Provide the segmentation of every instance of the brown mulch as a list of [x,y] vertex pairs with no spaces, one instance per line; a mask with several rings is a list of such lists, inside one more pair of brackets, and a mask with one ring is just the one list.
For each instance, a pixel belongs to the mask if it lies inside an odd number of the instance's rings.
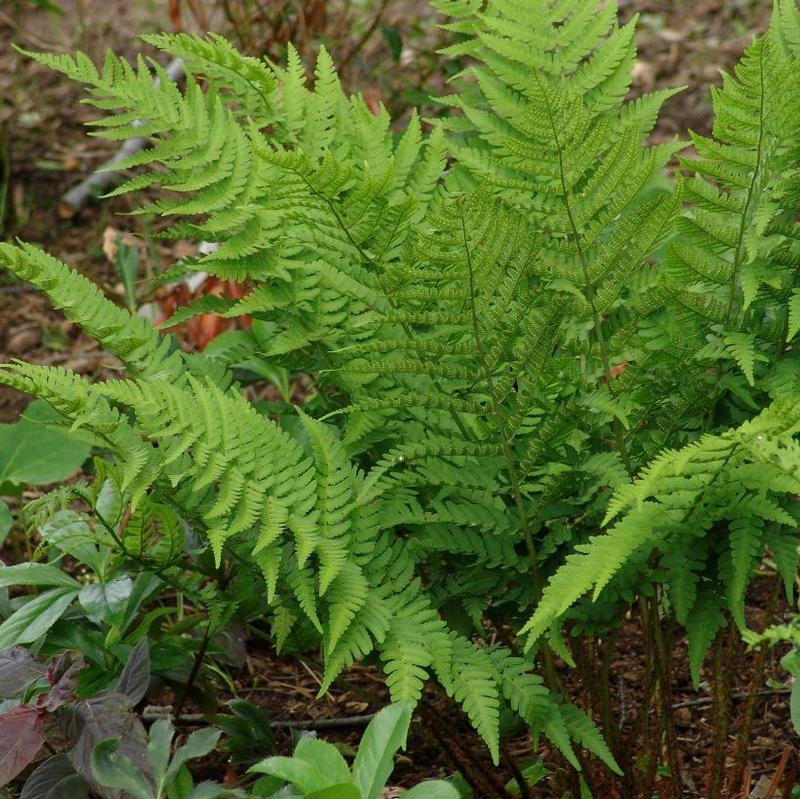
[[[280,657],[260,639],[250,639],[244,667],[231,672],[237,696],[258,705],[276,721],[337,719],[375,712],[385,705],[388,699],[379,667],[360,665],[347,670],[323,699],[316,699],[323,669],[315,651],[296,657]],[[453,757],[453,742],[457,742],[456,755],[476,772],[504,782],[512,779],[507,756],[522,765],[541,753],[556,772],[534,790],[535,797],[560,797],[568,783],[559,783],[559,757],[545,744],[544,750],[534,750],[526,733],[509,740],[500,769],[493,767],[487,750],[458,708],[437,689],[427,689],[411,730],[407,750],[399,756],[390,784],[408,788],[423,779],[442,777],[458,770]],[[685,639],[679,637],[675,646],[673,713],[680,753],[681,781],[684,796],[703,797],[714,726],[710,657],[703,669],[699,691],[693,689],[689,673]],[[763,777],[771,778],[787,748],[796,756],[797,739],[789,721],[788,678],[778,665],[779,651],[771,651],[769,655],[756,703],[748,754],[751,786]],[[641,631],[635,611],[626,618],[616,642],[610,670],[613,720],[624,736],[629,735],[641,704],[645,678]],[[733,721],[729,733],[727,772],[732,770],[739,718],[749,692],[755,654],[737,646],[732,660],[731,713]],[[590,782],[600,791],[594,795],[606,799],[622,796],[620,783],[599,762],[588,762]],[[764,625],[763,606],[774,582],[765,577],[755,582],[747,612],[754,629]],[[591,713],[588,688],[582,684],[577,673],[562,664],[558,669],[571,700]],[[363,726],[326,729],[317,734],[342,746],[345,752],[352,752],[357,745]],[[275,738],[281,751],[290,752],[297,732],[278,728]],[[633,762],[643,753],[643,741],[622,744],[633,751]],[[232,696],[221,686],[216,698],[223,713],[225,701]],[[787,607],[779,604],[772,621],[779,622]]]

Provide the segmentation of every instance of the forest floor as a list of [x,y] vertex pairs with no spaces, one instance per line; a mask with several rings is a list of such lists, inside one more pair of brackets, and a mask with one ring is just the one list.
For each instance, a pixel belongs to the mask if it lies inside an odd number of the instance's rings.
[[[107,47],[131,57],[137,50],[136,33],[175,29],[175,21],[156,0],[107,1],[61,0],[59,13],[43,10],[27,0],[0,4],[0,232],[5,239],[17,236],[40,245],[98,282],[110,296],[122,297],[122,281],[103,244],[108,230],[133,233],[141,243],[141,258],[146,270],[158,274],[195,247],[193,241],[154,242],[137,218],[123,215],[132,209],[127,198],[95,202],[77,214],[67,214],[61,201],[62,193],[108,159],[114,146],[87,135],[83,124],[94,116],[91,108],[80,104],[81,90],[11,49],[12,42],[31,50],[71,51],[79,47],[97,59]],[[640,13],[634,92],[667,86],[691,87],[669,102],[653,138],[665,140],[690,128],[707,133],[710,126],[709,86],[721,83],[720,69],[730,69],[755,34],[765,29],[771,0],[619,0],[624,19]],[[342,29],[332,9],[324,21],[334,58],[347,59],[346,81],[351,88],[366,89],[400,112],[421,98],[433,63],[436,16],[414,0],[389,0],[374,33],[367,37],[371,23],[363,20],[354,33]],[[352,668],[323,701],[315,700],[322,670],[316,657],[280,658],[263,641],[249,640],[238,665],[230,668],[237,694],[262,706],[274,719],[338,718],[370,713],[387,700],[379,673],[368,667]],[[115,362],[50,307],[42,296],[4,278],[0,272],[0,363],[15,358],[64,366],[88,375],[103,375]],[[408,750],[400,759],[394,780],[399,786],[452,770],[451,754],[444,754],[441,744],[454,739],[480,769],[491,771],[488,754],[459,713],[439,695],[430,693],[425,700],[441,720],[437,731],[427,723],[414,724]],[[683,641],[677,641],[674,703],[682,749],[687,754],[681,776],[687,795],[701,796],[706,758],[711,745],[712,703],[707,678],[698,693],[691,688]],[[767,659],[763,689],[756,707],[751,761],[753,780],[773,773],[785,749],[793,746],[785,681],[772,654]],[[623,730],[635,713],[645,675],[636,614],[624,622],[610,666],[614,717]],[[747,691],[754,654],[738,653],[733,663],[733,706],[736,710]],[[0,387],[0,422],[14,422],[29,398]],[[763,625],[764,590],[754,592],[749,610],[757,627]],[[356,743],[360,729],[328,730],[320,734],[351,744]],[[531,754],[528,738],[514,740],[509,753],[523,760]],[[565,666],[561,671],[565,684],[585,698],[587,686],[576,685],[574,675]],[[392,34],[380,35],[380,24],[396,33],[402,46],[396,63],[391,53]],[[221,762],[208,765],[217,780],[226,766]],[[208,1],[210,19],[228,31]],[[279,734],[279,744],[288,750],[291,737]],[[615,796],[615,788],[606,784],[604,796]],[[223,690],[217,695],[220,703],[231,696]]]

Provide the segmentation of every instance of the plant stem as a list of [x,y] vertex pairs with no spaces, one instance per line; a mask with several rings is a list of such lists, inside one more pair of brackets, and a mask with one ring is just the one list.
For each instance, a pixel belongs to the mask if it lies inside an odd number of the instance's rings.
[[681,772],[677,736],[675,730],[672,709],[672,663],[670,642],[671,638],[671,630],[665,638],[659,611],[657,596],[650,598],[652,624],[656,654],[656,658],[662,721],[667,763],[669,769],[673,795],[677,799],[682,795]]
[[714,647],[714,721],[713,748],[710,757],[707,791],[707,799],[720,799],[723,785],[723,775],[730,722],[730,710],[731,688],[733,673],[732,663],[736,636],[735,627],[729,617],[727,625],[718,635]]
[[511,774],[519,787],[519,794],[522,799],[533,799],[533,795],[527,782],[516,760],[509,750],[507,746],[503,746],[500,751],[501,757],[501,762],[505,764]]
[[210,619],[206,625],[206,629],[199,648],[196,654],[191,671],[186,683],[183,686],[177,699],[174,713],[176,717],[181,715],[188,693],[194,685],[197,678],[210,642],[211,624]]
[[[753,717],[759,694],[759,690],[763,679],[769,647],[763,643],[758,650],[752,669],[752,675],[748,688],[738,727],[737,742],[734,758],[734,765],[729,784],[730,790],[737,790],[743,779],[747,763],[750,733]],[[775,610],[780,593],[781,581],[780,575],[776,575],[775,582],[764,616],[763,631],[769,624]],[[744,786],[745,796],[749,791],[749,786]]]

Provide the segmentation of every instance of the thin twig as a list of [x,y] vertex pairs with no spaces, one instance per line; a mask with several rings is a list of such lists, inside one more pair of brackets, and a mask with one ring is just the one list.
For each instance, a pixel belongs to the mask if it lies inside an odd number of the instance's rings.
[[[275,729],[291,729],[318,730],[351,727],[365,726],[374,718],[375,712],[360,715],[335,718],[272,720],[269,725]],[[192,713],[180,714],[176,717],[172,715],[172,706],[147,706],[141,715],[144,721],[153,721],[166,718],[171,718],[180,723],[191,725],[200,725],[208,722],[210,716],[200,713]]]
[[[713,703],[713,697],[703,697],[698,699],[679,702],[672,705],[672,709],[676,709],[709,705]],[[789,694],[792,688],[788,688],[770,689],[763,689],[758,692],[758,696],[777,695]],[[738,692],[731,695],[731,699],[743,699],[747,698],[749,692]]]
[[206,628],[198,650],[196,654],[188,680],[181,688],[177,701],[176,715],[179,719],[189,692],[194,686],[198,676],[211,639],[211,620],[206,622]]
[[345,69],[362,49],[379,26],[388,7],[390,0],[382,0],[381,4],[375,13],[370,24],[346,55],[340,60],[339,65],[340,71]]

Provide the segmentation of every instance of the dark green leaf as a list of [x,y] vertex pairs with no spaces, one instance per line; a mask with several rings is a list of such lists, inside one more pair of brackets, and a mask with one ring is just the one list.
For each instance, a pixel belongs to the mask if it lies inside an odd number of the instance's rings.
[[80,583],[57,567],[45,564],[27,562],[20,564],[0,568],[0,587],[17,585],[60,586],[80,589]]
[[0,625],[0,647],[6,647],[21,643],[29,643],[36,640],[47,632],[50,628],[63,614],[78,594],[77,590],[64,587],[59,587],[46,592],[30,600]]
[[17,424],[0,424],[0,483],[42,485],[63,480],[75,472],[88,457],[90,449],[81,436],[69,432],[67,428],[56,428],[50,425],[61,417],[43,403],[34,401]]
[[388,46],[394,61],[399,62],[402,54],[402,40],[398,30],[395,26],[381,25],[381,32]]
[[13,518],[10,510],[4,501],[0,500],[0,547],[4,544],[7,537],[12,528]]
[[119,626],[124,619],[125,613],[129,598],[132,592],[133,582],[130,577],[124,576],[107,583],[93,583],[85,585],[80,592],[79,600],[91,621],[99,625],[114,626]]
[[102,786],[122,789],[134,799],[153,799],[154,795],[150,785],[133,763],[123,754],[119,752],[119,739],[108,739],[98,743],[93,749],[91,756],[91,767],[94,778]]

